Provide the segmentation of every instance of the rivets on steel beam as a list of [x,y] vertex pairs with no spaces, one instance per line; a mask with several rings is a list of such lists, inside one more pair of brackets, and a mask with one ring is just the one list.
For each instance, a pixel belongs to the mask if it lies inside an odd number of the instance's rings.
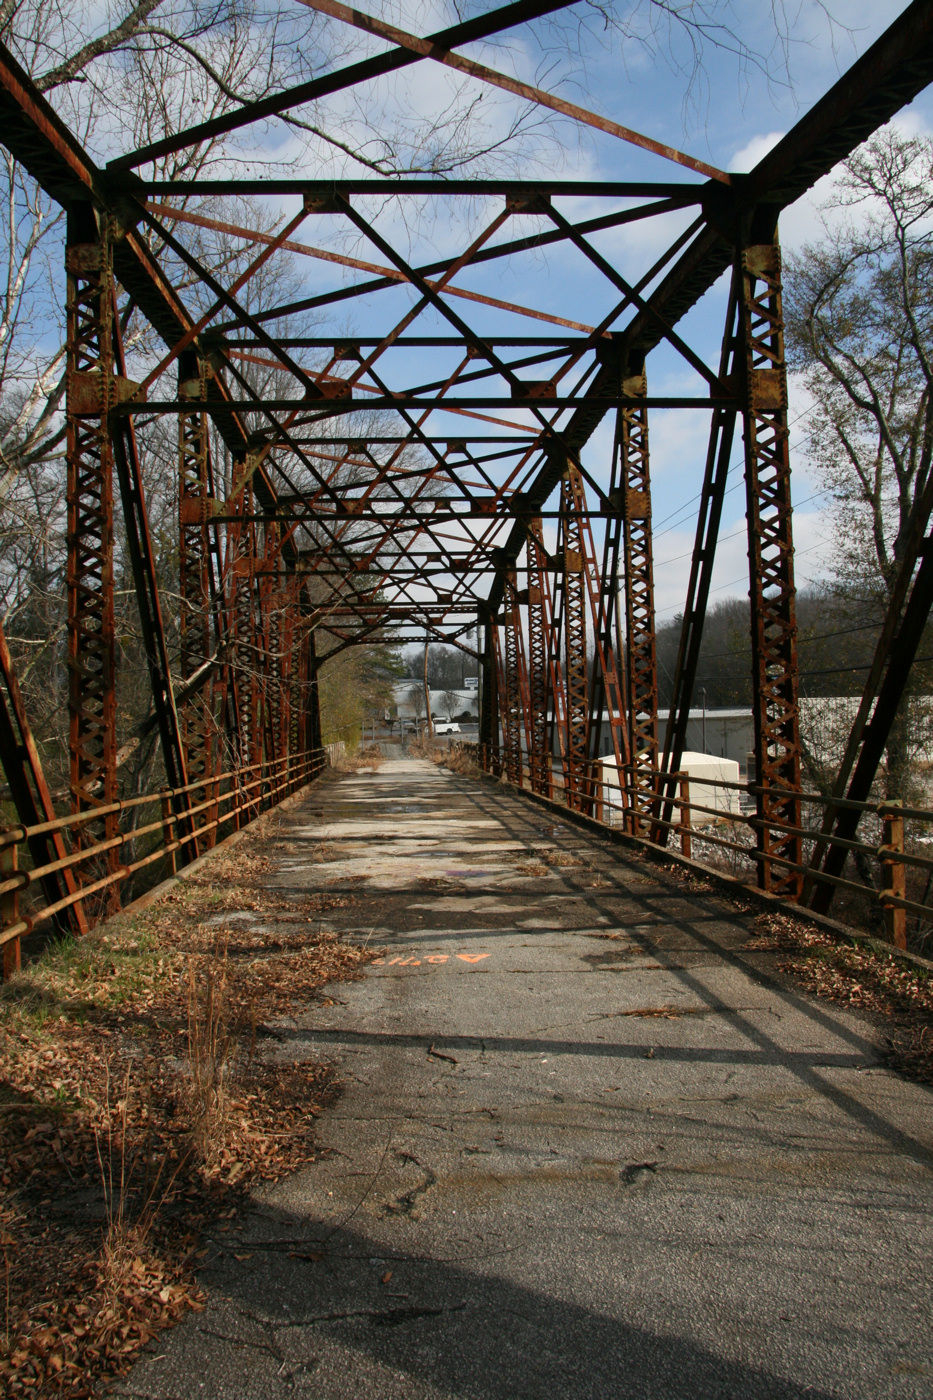
[[303,201],[303,208],[307,214],[341,214],[345,212],[345,206],[338,196],[330,194],[305,194]]
[[549,196],[542,192],[534,192],[530,193],[521,193],[507,194],[505,202],[507,212],[514,215],[527,214],[547,214],[551,207],[551,201]]
[[513,401],[531,400],[553,398],[556,394],[556,386],[554,380],[529,380],[513,382],[511,394]]

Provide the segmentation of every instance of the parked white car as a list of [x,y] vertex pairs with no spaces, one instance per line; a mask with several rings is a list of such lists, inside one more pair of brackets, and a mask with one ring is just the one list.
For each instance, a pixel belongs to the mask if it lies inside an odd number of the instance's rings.
[[448,720],[435,720],[432,722],[435,735],[440,735],[459,734],[461,731],[459,723]]

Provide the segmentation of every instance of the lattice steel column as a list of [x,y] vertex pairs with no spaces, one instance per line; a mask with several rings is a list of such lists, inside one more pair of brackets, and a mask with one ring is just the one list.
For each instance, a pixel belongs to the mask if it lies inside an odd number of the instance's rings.
[[525,726],[526,705],[523,701],[526,687],[526,677],[521,625],[521,617],[515,572],[511,569],[506,577],[503,604],[504,615],[501,665],[502,687],[500,691],[505,769],[509,781],[520,787],[522,783],[522,733]]
[[260,711],[259,722],[265,756],[271,763],[281,756],[282,696],[282,614],[285,598],[276,578],[279,563],[281,532],[277,523],[270,521],[264,525],[263,551],[259,567],[258,586],[255,599],[257,610],[256,618],[258,681]]
[[309,740],[308,727],[308,703],[313,647],[313,633],[309,628],[304,613],[306,605],[305,586],[301,576],[295,575],[293,589],[293,659],[290,677],[289,710],[289,748],[292,756],[299,756],[313,746]]
[[[650,470],[647,410],[643,402],[621,406],[618,420],[623,563],[626,642],[625,655],[626,693],[628,705],[628,742],[633,770],[632,824],[637,833],[650,821],[658,764],[658,692],[653,571]],[[644,397],[647,389],[644,373],[622,379],[622,392],[627,396]]]
[[267,698],[267,717],[268,757],[274,761],[283,758],[287,751],[287,705],[285,655],[288,594],[283,588],[269,592],[263,606],[267,618],[265,629],[267,652],[265,666],[265,683]]
[[245,767],[258,763],[262,756],[262,731],[260,725],[260,703],[258,679],[258,651],[256,629],[255,573],[256,561],[255,525],[249,518],[253,511],[252,492],[248,484],[243,491],[243,512],[246,520],[231,541],[236,551],[232,563],[234,638],[232,665],[235,678],[235,693],[239,766]]
[[280,706],[278,746],[281,757],[293,756],[297,751],[293,739],[294,728],[293,717],[294,686],[296,673],[297,609],[297,579],[291,575],[286,581],[282,594],[282,615],[280,623],[280,642],[279,677]]
[[560,528],[563,599],[564,678],[566,699],[566,751],[564,757],[564,771],[567,805],[581,811],[588,810],[589,734],[589,702],[586,665],[587,661],[586,596],[583,553],[582,520],[576,506],[573,476],[577,469],[571,464],[562,476],[560,490]]
[[[179,519],[180,663],[182,680],[186,680],[210,659],[212,652],[211,601],[211,566],[208,514],[210,499],[208,426],[205,413],[196,405],[207,397],[207,368],[193,356],[182,356],[179,367],[179,398],[192,404],[191,410],[179,414]],[[212,708],[214,685],[209,684],[204,695],[193,698],[184,705],[180,717],[189,782],[201,781],[216,771],[216,739]]]
[[313,629],[309,629],[306,641],[307,688],[306,695],[306,732],[305,747],[312,751],[321,749],[323,745],[318,676],[319,662],[317,655],[315,633]]
[[223,552],[219,564],[219,595],[225,656],[217,678],[218,710],[223,722],[221,741],[223,748],[220,764],[222,770],[234,768],[241,760],[243,745],[240,729],[240,704],[237,659],[239,641],[237,632],[238,622],[236,565],[242,550],[243,525],[239,517],[246,511],[246,501],[241,493],[231,504],[231,517],[226,524]]
[[[109,804],[116,800],[115,657],[113,574],[113,453],[107,418],[121,388],[114,367],[112,249],[105,232],[93,242],[86,240],[91,218],[88,213],[82,221],[70,214],[66,258],[67,337],[66,348],[67,516],[67,555],[70,779],[73,808],[77,811]],[[96,832],[86,825],[81,832],[85,842],[117,835],[117,816],[111,813]],[[110,866],[115,867],[118,855],[111,851]]]
[[528,617],[529,757],[531,791],[548,796],[552,793],[548,743],[549,646],[552,624],[546,554],[541,543],[541,520],[537,519],[529,524],[527,539]]
[[501,772],[499,744],[497,665],[495,655],[495,624],[488,616],[483,624],[484,634],[481,668],[482,684],[479,739],[486,769],[498,777]]
[[759,885],[794,898],[801,888],[801,874],[771,860],[775,857],[801,864],[801,838],[785,830],[800,825],[800,798],[781,795],[778,789],[800,792],[800,752],[797,680],[797,646],[787,414],[787,390],[779,246],[770,244],[748,247],[740,252],[740,316],[743,407],[745,431],[745,470],[749,548],[755,742],[759,790],[757,794]]

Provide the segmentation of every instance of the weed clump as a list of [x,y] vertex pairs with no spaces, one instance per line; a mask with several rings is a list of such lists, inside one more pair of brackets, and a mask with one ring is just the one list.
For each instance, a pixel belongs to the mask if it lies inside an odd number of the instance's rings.
[[[328,980],[352,976],[373,953],[346,942],[326,926],[327,910],[352,903],[351,896],[324,892],[293,900],[267,888],[272,864],[255,829],[236,848],[224,848],[142,914],[118,916],[79,941],[64,939],[0,988],[0,1393],[11,1397],[96,1396],[104,1378],[123,1373],[151,1336],[203,1301],[194,1273],[205,1226],[240,1209],[252,1181],[276,1177],[313,1157],[313,1117],[335,1090],[329,1069],[313,1062],[285,1063],[265,1051],[273,1041],[269,1022],[312,998]],[[278,823],[263,817],[255,826],[267,837]]]

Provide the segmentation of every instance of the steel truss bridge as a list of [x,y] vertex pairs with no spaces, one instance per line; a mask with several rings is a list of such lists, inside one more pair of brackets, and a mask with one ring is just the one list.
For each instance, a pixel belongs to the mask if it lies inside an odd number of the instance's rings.
[[[731,452],[741,439],[748,530],[759,884],[789,898],[827,905],[868,792],[933,599],[932,490],[919,500],[891,606],[810,866],[803,864],[795,597],[779,215],[933,79],[933,6],[917,0],[749,174],[733,175],[469,59],[463,48],[568,7],[567,0],[522,0],[420,38],[331,0],[305,0],[313,8],[386,41],[384,51],[96,165],[7,50],[0,52],[0,140],[67,215],[67,498],[70,814],[55,811],[4,641],[0,695],[0,749],[19,824],[3,835],[3,935],[8,967],[36,919],[58,916],[79,928],[142,865],[190,859],[229,822],[243,820],[316,774],[323,762],[316,676],[326,656],[385,637],[439,639],[478,655],[483,677],[479,755],[486,768],[552,797],[585,814],[595,811],[594,759],[611,752],[623,774],[627,831],[664,844],[694,685]],[[358,180],[151,178],[152,161],[295,108],[416,65],[438,62],[652,152],[665,178],[654,182],[402,178]],[[649,431],[651,408],[706,409],[710,429],[696,460],[699,507],[669,721],[658,731]],[[114,609],[115,491],[134,582],[167,786],[128,858],[122,821],[135,800],[119,800]],[[180,656],[172,674],[140,464],[141,424],[169,419],[177,444]],[[469,194],[477,226],[461,252],[418,266],[369,214],[374,198],[405,195],[435,219],[443,202]],[[586,326],[535,300],[541,249],[574,249],[601,287],[601,323]],[[255,310],[249,289],[279,249],[339,265],[329,289]],[[684,231],[667,247],[659,239],[635,281],[600,252],[593,235],[659,220],[681,211]],[[262,234],[189,212],[189,201],[212,194],[282,202],[292,213],[276,233]],[[725,274],[730,280],[719,355],[708,363],[678,329],[686,315]],[[165,347],[144,378],[131,378],[121,341],[118,287]],[[203,265],[195,238],[207,228],[253,244],[247,271],[226,280]],[[672,346],[702,388],[683,398],[652,393],[650,355]],[[469,289],[468,271],[497,261],[526,277],[521,305]],[[339,221],[372,251],[366,260],[316,247],[306,230],[318,220]],[[612,426],[611,468],[595,477],[583,450],[604,422]],[[367,325],[363,335],[334,331],[350,307]],[[16,905],[26,883],[43,891],[40,912]],[[561,213],[568,196],[584,197],[587,218]],[[426,368],[423,382],[408,382],[415,351]],[[191,311],[193,280],[207,310]]]

